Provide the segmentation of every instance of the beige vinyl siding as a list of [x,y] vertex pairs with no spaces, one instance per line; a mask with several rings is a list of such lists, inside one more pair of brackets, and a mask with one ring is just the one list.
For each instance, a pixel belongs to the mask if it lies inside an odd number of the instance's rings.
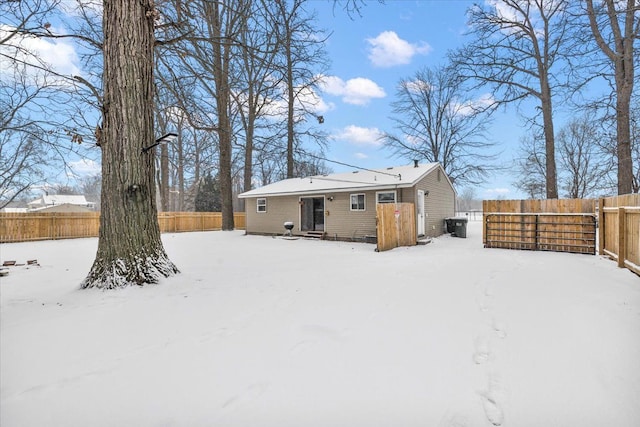
[[285,232],[283,224],[287,221],[291,221],[295,223],[294,232],[300,229],[298,196],[280,196],[276,197],[259,197],[266,198],[266,212],[256,212],[257,206],[257,198],[252,198],[246,199],[245,209],[246,213],[246,230],[248,233],[271,234],[281,234]]
[[444,218],[455,216],[455,193],[453,188],[450,184],[443,171],[441,169],[441,178],[438,182],[438,167],[417,183],[413,190],[411,200],[404,200],[415,204],[415,198],[418,190],[422,190],[429,193],[425,198],[425,211],[426,215],[425,234],[427,236],[435,237],[443,234],[443,230]]
[[[336,238],[341,240],[352,239],[358,240],[364,238],[364,236],[376,234],[376,224],[375,191],[352,191],[354,192],[334,193],[327,193],[327,197],[331,196],[335,197],[333,201],[325,201],[325,230],[328,239],[332,239]],[[365,211],[350,211],[350,194],[365,194]],[[327,217],[326,212],[330,213]]]

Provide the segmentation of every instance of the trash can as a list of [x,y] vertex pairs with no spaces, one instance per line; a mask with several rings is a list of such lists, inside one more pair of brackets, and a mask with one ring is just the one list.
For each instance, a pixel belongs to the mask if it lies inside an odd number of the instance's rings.
[[456,237],[465,238],[466,238],[466,230],[468,219],[463,217],[464,218],[453,218],[454,226],[454,232],[453,232]]
[[451,218],[446,218],[444,219],[445,223],[445,228],[447,233],[454,233],[455,229],[455,218],[453,218],[449,217]]

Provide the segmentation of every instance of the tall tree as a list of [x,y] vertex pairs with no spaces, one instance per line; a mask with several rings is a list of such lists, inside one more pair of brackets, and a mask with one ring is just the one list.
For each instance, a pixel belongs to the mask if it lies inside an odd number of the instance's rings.
[[[238,69],[242,79],[240,83],[246,88],[233,94],[234,99],[238,106],[238,110],[244,133],[243,191],[248,191],[252,188],[254,148],[260,136],[260,123],[263,122],[263,128],[269,124],[263,119],[268,118],[270,107],[273,103],[276,96],[279,80],[274,78],[274,69],[280,42],[274,29],[278,24],[270,10],[271,0],[260,0],[253,3],[252,12],[247,23],[247,29],[238,35],[243,47]],[[274,132],[265,131],[262,139],[269,138]]]
[[521,157],[515,161],[514,167],[515,175],[519,177],[513,185],[522,191],[531,199],[541,199],[545,197],[546,179],[545,175],[546,155],[544,140],[542,136],[534,133],[522,137],[520,141],[520,149]]
[[106,289],[151,283],[157,283],[160,277],[167,277],[179,271],[169,259],[162,245],[157,217],[154,174],[155,165],[151,150],[145,149],[154,144],[153,107],[153,74],[154,24],[160,15],[151,0],[104,0],[103,5],[104,63],[103,83],[104,95],[102,142],[102,185],[100,226],[98,249],[95,260],[88,275],[82,283],[83,288],[96,287]]
[[219,185],[219,180],[215,177],[212,176],[211,172],[208,172],[200,181],[198,185],[198,190],[195,199],[195,212],[219,212],[221,208]]
[[0,2],[0,14],[3,20],[0,30],[0,60],[2,71],[0,75],[0,209],[37,184],[41,184],[52,175],[52,171],[59,171],[67,167],[66,157],[72,153],[82,153],[78,143],[84,139],[69,123],[69,105],[72,100],[73,79],[57,70],[33,49],[35,38],[47,32],[50,25],[48,21],[55,13],[58,1],[36,0],[29,2]]
[[187,113],[185,117],[189,125],[198,131],[206,131],[215,134],[218,152],[216,162],[218,169],[222,202],[222,229],[227,230],[234,229],[233,206],[233,167],[236,113],[232,95],[237,88],[236,63],[240,52],[243,48],[239,35],[242,31],[248,31],[246,21],[250,14],[252,0],[223,0],[219,1],[197,0],[186,2],[176,0],[172,3],[176,6],[176,20],[180,25],[184,36],[177,48],[179,64],[167,64],[167,68],[178,67],[179,71],[176,75],[174,92],[178,97],[179,108]]
[[315,104],[318,100],[314,96],[314,88],[318,85],[327,66],[327,59],[324,45],[325,41],[317,36],[322,33],[315,26],[316,16],[305,10],[308,0],[274,0],[275,6],[274,20],[280,24],[276,29],[281,50],[281,73],[284,90],[283,95],[286,106],[286,136],[287,178],[294,178],[295,164],[294,153],[299,147],[301,137],[306,134],[322,144],[325,139],[321,133],[301,132],[295,128],[305,121],[306,116],[318,117],[314,113]]
[[493,145],[486,139],[487,109],[492,106],[492,99],[473,100],[463,88],[461,79],[452,68],[440,67],[431,69],[425,68],[419,71],[410,79],[404,79],[399,82],[395,99],[392,104],[392,119],[400,135],[388,133],[384,135],[384,144],[397,155],[408,160],[423,160],[441,163],[448,175],[456,185],[480,183],[494,167],[492,164],[494,157],[486,151]]
[[640,36],[640,5],[637,0],[595,0],[586,0],[586,10],[590,27],[598,47],[613,67],[615,98],[617,179],[618,194],[625,194],[633,192],[633,170],[630,109],[634,86],[635,72],[640,57],[639,50],[635,46],[636,41]]
[[493,89],[497,100],[502,103],[516,102],[528,98],[535,98],[539,104],[538,108],[541,114],[546,153],[545,158],[546,198],[558,198],[555,156],[554,111],[554,90],[560,85],[554,80],[553,67],[560,62],[564,53],[568,22],[565,12],[568,4],[567,0],[492,0],[483,5],[473,5],[469,11],[469,34],[474,39],[452,55],[452,60],[462,75],[478,82],[479,86],[490,85]]
[[581,198],[598,196],[598,193],[606,194],[606,180],[609,170],[597,142],[603,139],[599,132],[595,119],[586,113],[584,116],[570,120],[567,124],[560,129],[557,136],[560,168],[561,172],[560,177],[561,189],[565,191],[565,196],[569,198]]

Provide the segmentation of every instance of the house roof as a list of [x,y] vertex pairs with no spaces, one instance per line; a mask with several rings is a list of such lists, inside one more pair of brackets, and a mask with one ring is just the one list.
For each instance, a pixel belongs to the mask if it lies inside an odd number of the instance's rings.
[[320,175],[308,177],[286,179],[240,194],[239,198],[304,194],[318,194],[330,191],[336,192],[351,191],[379,190],[412,187],[430,172],[441,166],[438,163],[423,164],[406,166],[399,166],[375,170],[358,170],[351,172],[327,175]]
[[28,205],[33,205],[44,206],[65,204],[78,205],[86,206],[88,203],[84,195],[45,195],[33,201],[28,203]]
[[88,212],[92,212],[91,209],[86,206],[79,205],[67,203],[61,203],[63,204],[58,204],[39,207],[30,210],[27,212]]

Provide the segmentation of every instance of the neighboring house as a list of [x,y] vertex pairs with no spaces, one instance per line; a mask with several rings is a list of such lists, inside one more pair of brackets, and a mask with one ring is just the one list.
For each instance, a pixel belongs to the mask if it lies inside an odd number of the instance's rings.
[[[47,211],[68,212],[85,212],[93,210],[96,204],[87,201],[84,195],[44,195],[33,201],[28,203],[28,207],[29,211],[42,211],[43,209],[47,209]],[[54,206],[59,206],[61,205],[70,205],[61,210],[57,209],[52,210]],[[76,210],[72,207],[79,208]]]
[[454,216],[456,192],[440,163],[420,164],[416,163],[410,166],[393,167],[375,171],[365,170],[337,174],[288,179],[240,194],[239,197],[245,199],[246,221],[246,233],[274,235],[285,233],[284,222],[294,222],[293,234],[303,235],[310,231],[323,232],[326,238],[340,240],[360,240],[376,234],[376,204],[381,203],[412,203],[415,207],[417,236],[437,236],[443,233],[444,218]]
[[28,212],[33,213],[37,212],[40,213],[44,212],[67,213],[74,213],[89,212],[93,212],[93,210],[86,206],[76,205],[68,203],[61,204],[57,204],[29,210]]

